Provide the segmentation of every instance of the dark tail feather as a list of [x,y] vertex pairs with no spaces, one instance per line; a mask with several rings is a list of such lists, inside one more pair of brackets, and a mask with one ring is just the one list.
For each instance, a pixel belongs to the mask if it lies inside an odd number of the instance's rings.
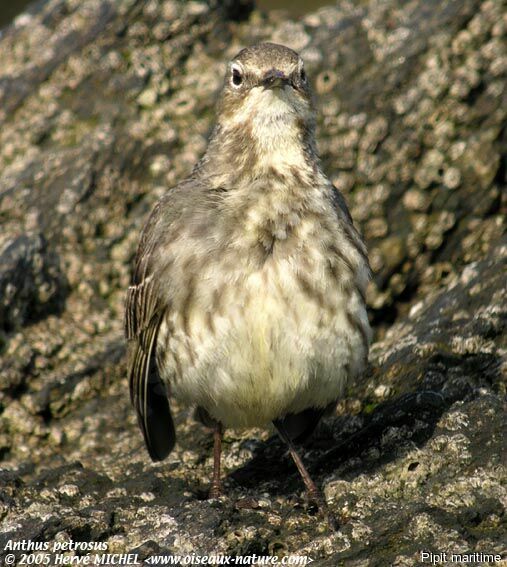
[[155,461],[163,460],[171,451],[175,444],[176,435],[166,390],[160,378],[156,363],[156,346],[160,317],[154,317],[147,328],[143,331],[137,341],[132,341],[133,357],[130,367],[129,380],[132,401],[137,413],[138,419],[150,457]]
[[174,447],[176,439],[176,435],[166,390],[164,385],[161,381],[156,367],[155,356],[151,356],[150,366],[155,368],[150,368],[146,386],[145,401],[145,413],[141,427],[148,451],[150,456],[153,461],[160,461],[167,457]]

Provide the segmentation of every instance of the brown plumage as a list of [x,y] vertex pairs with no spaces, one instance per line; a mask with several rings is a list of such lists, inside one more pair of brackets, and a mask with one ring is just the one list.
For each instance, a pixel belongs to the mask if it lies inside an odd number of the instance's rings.
[[366,251],[342,196],[321,170],[314,139],[315,117],[311,91],[301,59],[293,50],[274,44],[260,44],[242,51],[228,65],[215,126],[206,152],[189,178],[167,192],[156,206],[143,231],[126,304],[126,334],[129,341],[129,379],[132,399],[151,458],[162,460],[173,447],[176,439],[167,397],[176,396],[182,403],[196,406],[201,420],[215,428],[215,469],[211,495],[220,493],[219,461],[221,428],[259,426],[273,422],[288,447],[312,497],[325,506],[292,444],[310,435],[323,413],[337,402],[347,382],[360,376],[367,358],[370,333],[364,300],[369,271]]

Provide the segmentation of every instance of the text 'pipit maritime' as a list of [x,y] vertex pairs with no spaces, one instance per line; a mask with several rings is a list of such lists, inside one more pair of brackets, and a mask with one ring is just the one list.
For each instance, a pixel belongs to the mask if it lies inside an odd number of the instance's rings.
[[222,428],[260,427],[272,422],[287,446],[302,476],[310,498],[322,508],[326,506],[294,446],[310,434],[327,408],[334,407],[348,381],[356,379],[365,367],[371,333],[364,298],[370,271],[365,247],[355,228],[343,197],[321,170],[315,143],[315,110],[303,62],[295,51],[280,45],[264,43],[242,50],[228,65],[215,126],[206,152],[188,179],[168,191],[155,207],[142,233],[126,304],[126,332],[129,343],[129,376],[131,395],[150,456],[155,460],[165,459],[175,444],[175,432],[169,404],[170,396],[197,408],[196,416],[215,430],[214,472],[210,496],[220,495],[220,448]]

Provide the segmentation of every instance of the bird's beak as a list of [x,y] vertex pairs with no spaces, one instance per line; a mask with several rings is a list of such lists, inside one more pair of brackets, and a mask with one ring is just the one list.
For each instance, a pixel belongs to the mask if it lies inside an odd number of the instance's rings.
[[289,83],[289,78],[282,72],[276,69],[272,69],[263,76],[262,85],[266,88],[270,89],[277,88],[282,88]]

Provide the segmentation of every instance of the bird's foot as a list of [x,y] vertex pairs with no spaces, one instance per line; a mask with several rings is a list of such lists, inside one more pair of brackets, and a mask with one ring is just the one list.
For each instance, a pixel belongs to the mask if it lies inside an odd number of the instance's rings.
[[338,530],[339,526],[339,522],[333,514],[330,509],[322,494],[318,491],[308,491],[307,494],[308,502],[311,508],[315,509],[319,518],[327,522],[330,528],[334,531]]
[[217,484],[213,483],[210,487],[208,495],[208,499],[217,499],[223,496],[225,496],[224,495],[221,484]]
[[242,510],[245,509],[256,509],[260,508],[259,500],[253,497],[249,497],[247,496],[236,500],[235,505],[236,509]]

